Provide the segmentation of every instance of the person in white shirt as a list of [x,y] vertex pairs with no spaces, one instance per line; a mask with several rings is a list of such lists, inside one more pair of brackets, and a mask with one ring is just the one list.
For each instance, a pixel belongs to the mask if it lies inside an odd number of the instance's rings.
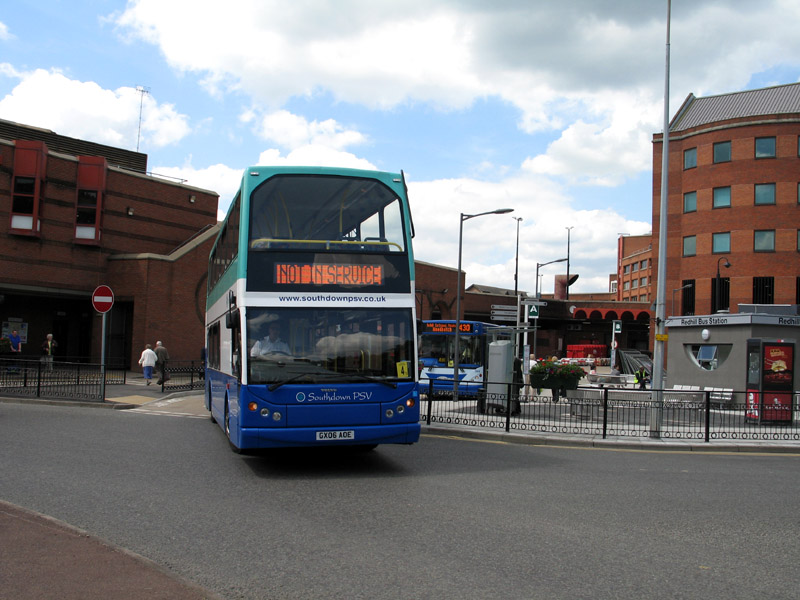
[[251,357],[257,357],[273,353],[292,354],[287,343],[280,339],[280,326],[278,322],[272,322],[269,326],[269,335],[256,342],[252,348],[250,354]]

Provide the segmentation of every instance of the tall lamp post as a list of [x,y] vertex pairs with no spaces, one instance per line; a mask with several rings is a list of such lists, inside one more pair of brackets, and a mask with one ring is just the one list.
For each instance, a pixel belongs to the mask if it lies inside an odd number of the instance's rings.
[[494,214],[507,214],[514,211],[510,208],[505,208],[474,214],[460,214],[458,253],[458,263],[457,286],[455,340],[453,365],[454,369],[453,374],[453,391],[454,399],[458,399],[458,385],[459,355],[460,351],[459,344],[460,340],[461,318],[461,305],[462,283],[461,279],[462,265],[462,245],[463,225],[464,221],[477,217]]
[[[568,258],[564,258],[558,259],[544,263],[537,263],[536,268],[536,279],[535,296],[537,300],[540,298],[539,283],[539,268],[551,264],[555,263],[564,262],[568,260]],[[534,325],[533,355],[535,358],[536,354],[537,341],[538,329],[538,319],[536,319]]]
[[689,283],[678,288],[673,289],[672,292],[672,298],[671,311],[674,317],[675,315],[676,317],[674,309],[674,304],[675,292],[680,291],[694,286],[691,282]]
[[727,257],[719,257],[717,264],[716,278],[715,285],[715,302],[716,304],[714,312],[718,312],[721,308],[721,299],[720,294],[721,288],[720,284],[721,280],[720,269],[720,263],[724,260],[725,262],[723,266],[726,268],[730,268],[732,266]]
[[[515,263],[514,288],[514,294],[517,306],[517,313],[516,326],[520,328],[520,300],[518,290],[518,276],[519,254],[519,228],[520,222],[524,219],[521,217],[514,217],[510,217],[516,221],[516,240]],[[517,356],[521,356],[519,341],[519,333],[518,330],[515,334],[515,353]]]
[[566,227],[568,234],[567,255],[566,259],[567,265],[566,278],[565,299],[569,301],[569,291],[570,281],[569,283],[570,275],[570,259],[569,261],[570,253],[570,236],[571,230],[575,227],[573,226]]

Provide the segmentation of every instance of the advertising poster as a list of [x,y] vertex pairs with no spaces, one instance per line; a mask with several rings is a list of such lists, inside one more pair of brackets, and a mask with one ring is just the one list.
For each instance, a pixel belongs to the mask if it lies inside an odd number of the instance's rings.
[[792,404],[794,349],[794,344],[765,343],[763,349],[761,418],[770,421],[792,421]]

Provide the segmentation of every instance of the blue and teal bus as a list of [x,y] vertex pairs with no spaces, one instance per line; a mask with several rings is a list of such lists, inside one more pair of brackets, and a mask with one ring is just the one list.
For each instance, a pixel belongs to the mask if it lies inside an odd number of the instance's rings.
[[[419,340],[419,376],[421,392],[437,395],[453,395],[454,360],[456,320],[430,320],[421,322]],[[494,324],[467,320],[457,322],[460,328],[459,345],[458,397],[465,399],[480,398],[486,389],[486,374],[488,363],[490,342],[502,339],[511,339],[507,329]]]
[[213,420],[221,426],[235,451],[263,448],[343,445],[371,448],[384,443],[409,444],[417,442],[420,434],[417,372],[412,225],[403,174],[331,168],[255,166],[247,169],[210,254],[206,316],[207,359],[205,402]]

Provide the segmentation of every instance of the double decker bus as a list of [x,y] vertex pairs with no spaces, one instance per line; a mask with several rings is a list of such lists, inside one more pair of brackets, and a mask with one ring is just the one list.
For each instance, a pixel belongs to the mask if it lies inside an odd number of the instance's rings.
[[344,445],[372,448],[383,443],[411,444],[417,442],[420,434],[416,355],[416,330],[411,219],[403,174],[332,168],[255,166],[246,171],[210,254],[206,316],[207,357],[205,403],[213,419],[225,431],[234,452],[259,448]]
[[[430,320],[421,322],[419,340],[419,371],[420,389],[423,394],[432,391],[434,395],[452,395],[454,387],[454,361],[456,320]],[[502,328],[498,325],[476,321],[463,320],[458,323],[460,328],[459,349],[458,394],[460,398],[481,398],[486,389],[486,377],[489,355],[489,343],[501,339],[511,339],[507,328]]]

